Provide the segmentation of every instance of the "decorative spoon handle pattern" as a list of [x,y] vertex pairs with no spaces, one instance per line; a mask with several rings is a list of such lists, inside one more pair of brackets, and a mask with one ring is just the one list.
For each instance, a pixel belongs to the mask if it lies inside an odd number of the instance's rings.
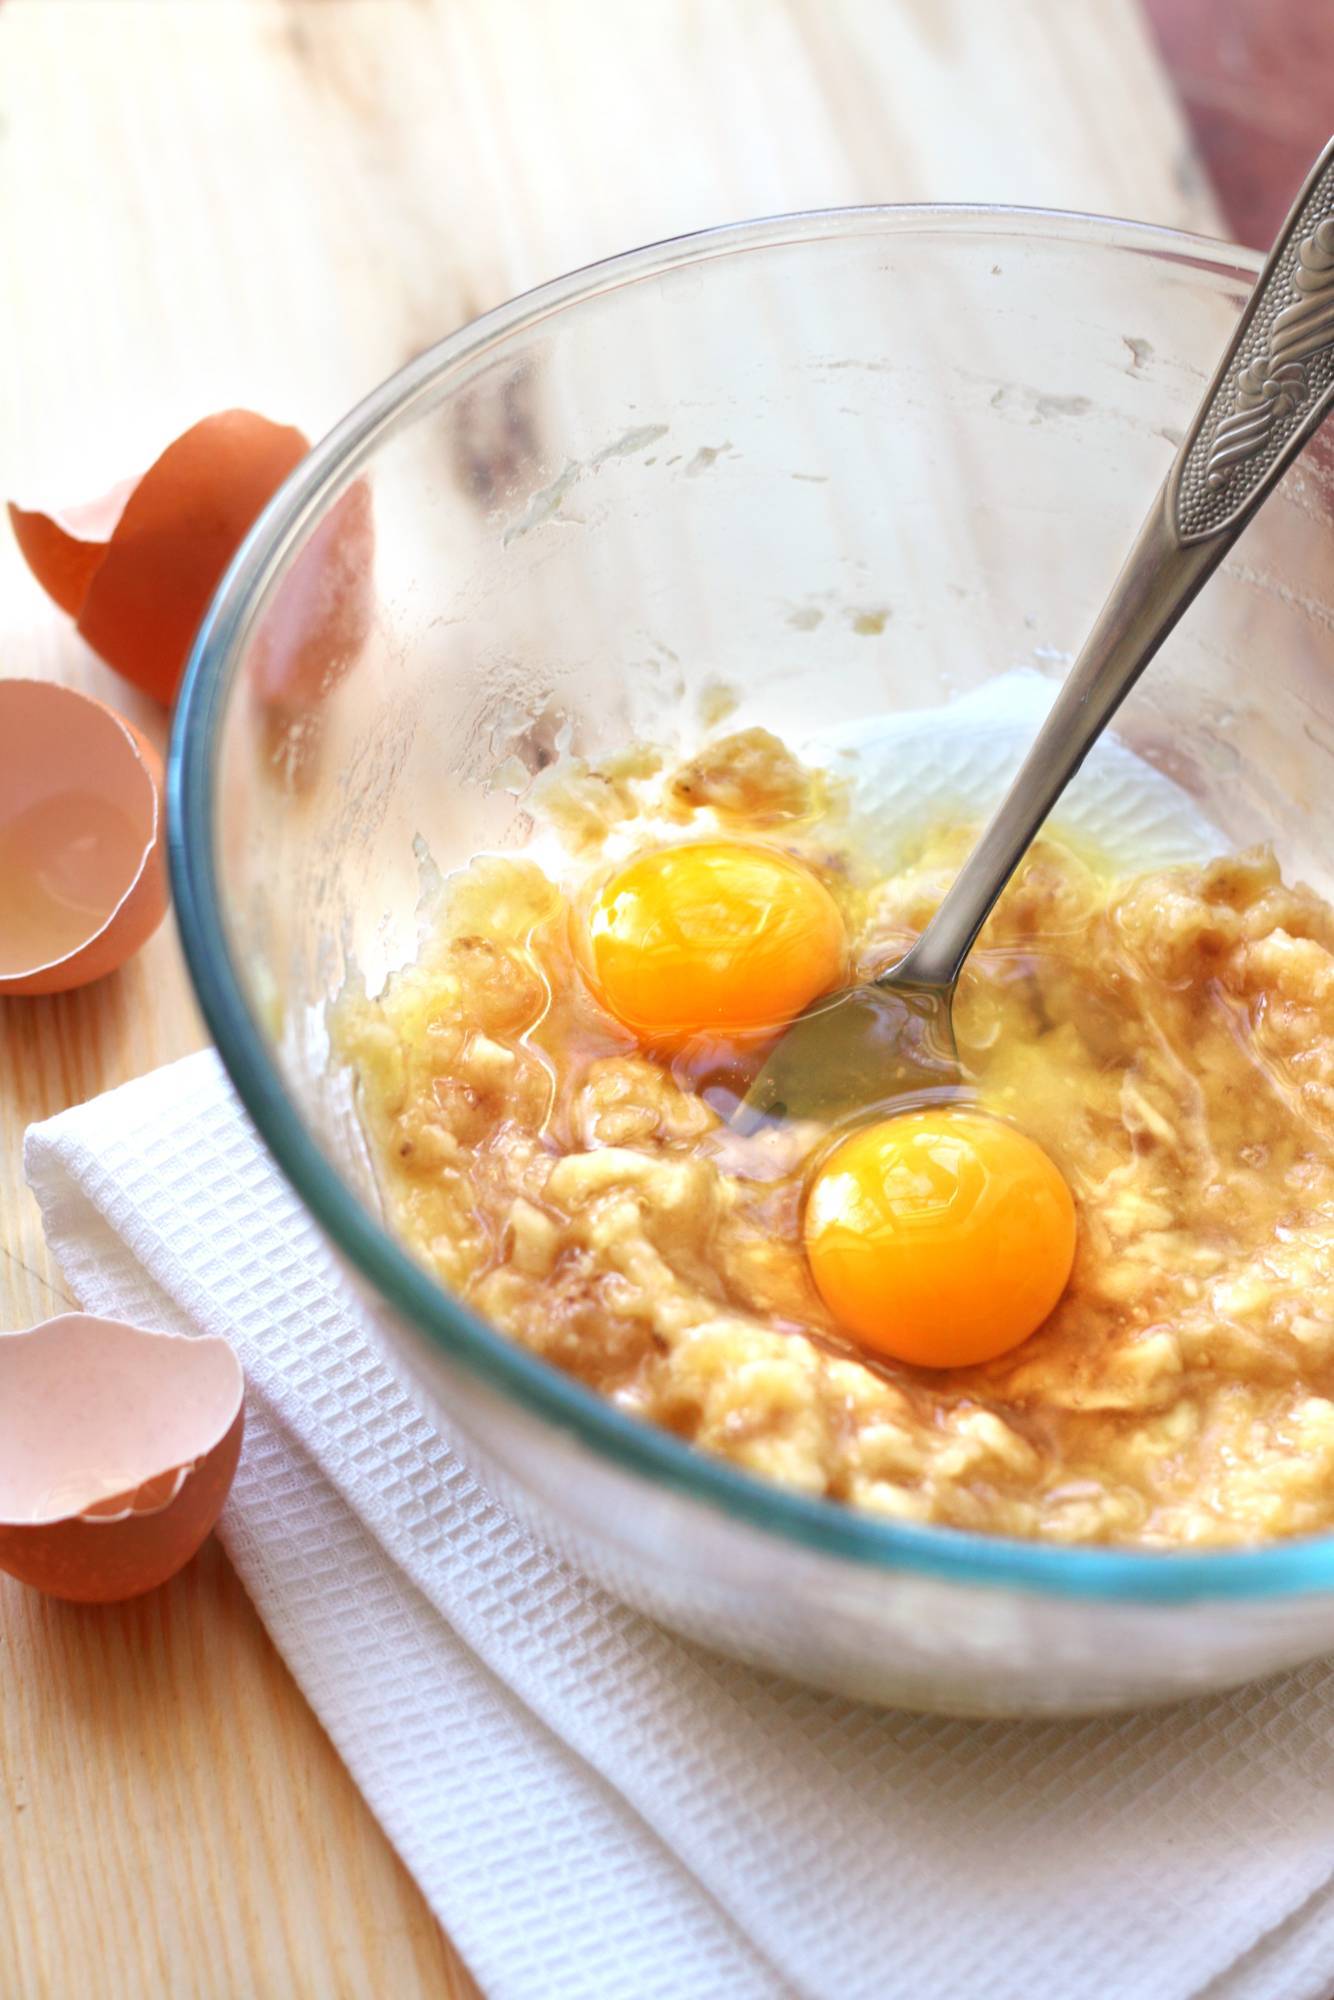
[[1180,455],[1172,480],[1171,515],[1180,543],[1198,542],[1242,523],[1256,507],[1334,405],[1334,139],[1316,163],[1276,241]]

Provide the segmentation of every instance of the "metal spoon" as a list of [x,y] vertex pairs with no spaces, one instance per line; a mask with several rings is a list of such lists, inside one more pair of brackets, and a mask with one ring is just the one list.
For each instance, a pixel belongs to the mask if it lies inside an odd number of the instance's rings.
[[959,1072],[951,1022],[952,999],[963,963],[1005,884],[1091,748],[1176,623],[1326,416],[1334,400],[1334,142],[1332,138],[1315,164],[1281,229],[1211,384],[1112,591],[1017,775],[930,923],[906,955],[873,982],[852,986],[819,1001],[786,1030],[751,1085],[732,1121],[743,1131],[780,1117],[838,1121],[862,1111],[884,1111],[958,1088]]

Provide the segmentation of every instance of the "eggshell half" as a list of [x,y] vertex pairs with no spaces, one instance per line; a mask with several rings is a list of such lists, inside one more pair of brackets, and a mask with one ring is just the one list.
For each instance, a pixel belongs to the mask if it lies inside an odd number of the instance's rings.
[[0,995],[47,994],[79,987],[116,969],[144,943],[160,922],[168,905],[162,765],[156,750],[128,721],[89,696],[51,682],[0,678]]
[[239,1362],[225,1340],[184,1338],[82,1314],[69,1314],[19,1333],[0,1335],[0,1569],[54,1596],[78,1602],[111,1602],[141,1594],[169,1579],[194,1555],[216,1523],[232,1482],[242,1442],[244,1382]]
[[98,500],[51,513],[22,509],[11,503],[8,510],[15,537],[28,566],[45,591],[69,615],[77,619],[84,604],[93,575],[104,558],[109,540],[138,479],[127,479]]
[[40,584],[77,622],[79,632],[107,663],[166,705],[173,699],[198,625],[232,555],[266,502],[309,450],[304,434],[246,410],[229,410],[205,418],[172,443],[141,478],[91,506],[54,513],[9,506],[10,517],[18,543]]

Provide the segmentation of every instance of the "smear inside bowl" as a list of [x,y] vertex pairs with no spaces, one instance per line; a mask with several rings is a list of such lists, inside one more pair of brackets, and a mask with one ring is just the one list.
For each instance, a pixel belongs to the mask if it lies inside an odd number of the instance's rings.
[[166,886],[161,861],[162,819],[160,766],[155,752],[131,725],[104,705],[67,687],[33,679],[0,680],[0,991],[43,993],[84,983],[114,969],[142,943],[166,910]]

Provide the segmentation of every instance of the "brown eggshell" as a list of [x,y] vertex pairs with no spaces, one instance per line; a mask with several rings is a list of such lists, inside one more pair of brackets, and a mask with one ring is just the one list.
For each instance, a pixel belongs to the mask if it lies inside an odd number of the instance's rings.
[[47,994],[75,988],[105,975],[124,963],[156,929],[168,906],[162,764],[156,750],[128,721],[89,696],[51,682],[0,678],[0,995]]
[[69,1314],[19,1333],[0,1335],[0,1569],[53,1596],[84,1603],[119,1601],[154,1588],[179,1571],[198,1550],[218,1519],[236,1470],[242,1440],[244,1383],[239,1363],[226,1341],[157,1333],[88,1315]]
[[[108,664],[166,705],[174,698],[197,627],[232,555],[269,498],[309,450],[304,434],[245,410],[229,410],[203,419],[170,445],[128,493],[113,520],[116,494],[90,509],[44,514],[11,506],[10,515],[19,544],[39,581],[62,607],[74,613],[80,633]],[[99,531],[105,538],[100,560],[94,560]]]
[[22,509],[10,502],[8,513],[17,543],[32,573],[50,597],[73,618],[79,618],[94,573],[103,560],[110,537],[138,480],[129,478],[101,499],[53,513]]

